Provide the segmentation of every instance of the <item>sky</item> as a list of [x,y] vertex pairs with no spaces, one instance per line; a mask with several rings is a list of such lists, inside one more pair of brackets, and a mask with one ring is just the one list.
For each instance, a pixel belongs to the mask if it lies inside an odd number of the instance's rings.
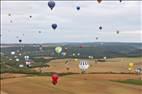
[[[48,1],[2,1],[1,4],[1,42],[4,43],[18,43],[18,40],[21,39],[23,43],[48,43],[71,42],[142,42],[142,18],[141,20],[142,12],[142,5],[141,7],[142,2],[140,1],[122,1],[122,3],[121,3],[117,0],[115,1],[103,1],[99,4],[95,1],[55,1],[56,5],[52,11],[50,9],[48,6]],[[51,26],[51,25],[55,23],[57,24],[57,26],[56,30],[53,30]],[[80,5],[80,9],[79,11],[75,8]],[[115,34],[118,29],[120,32],[119,34]],[[99,26],[102,26],[102,30],[99,30]],[[8,14],[12,14],[9,17]],[[32,18],[28,17],[32,15]],[[98,37],[98,40],[96,40],[96,37]],[[38,32],[40,31],[41,33]]]

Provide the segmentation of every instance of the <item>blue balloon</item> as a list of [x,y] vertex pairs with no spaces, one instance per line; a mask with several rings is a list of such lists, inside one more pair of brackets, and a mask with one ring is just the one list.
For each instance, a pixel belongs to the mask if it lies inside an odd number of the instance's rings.
[[55,30],[57,28],[57,24],[52,24],[52,28]]
[[79,10],[80,10],[80,6],[77,6],[76,9]]
[[99,29],[102,30],[102,26],[100,26]]
[[51,10],[55,7],[55,2],[53,1],[49,1],[48,3],[48,7],[49,6]]

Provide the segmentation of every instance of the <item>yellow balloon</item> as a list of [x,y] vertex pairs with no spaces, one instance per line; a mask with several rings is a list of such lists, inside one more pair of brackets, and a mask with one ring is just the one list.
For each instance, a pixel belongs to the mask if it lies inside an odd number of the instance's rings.
[[56,47],[55,50],[55,52],[59,54],[62,50],[62,47]]
[[129,67],[133,67],[134,65],[134,63],[129,63]]
[[133,69],[129,67],[128,70],[131,71]]
[[78,61],[78,59],[75,59],[73,60]]

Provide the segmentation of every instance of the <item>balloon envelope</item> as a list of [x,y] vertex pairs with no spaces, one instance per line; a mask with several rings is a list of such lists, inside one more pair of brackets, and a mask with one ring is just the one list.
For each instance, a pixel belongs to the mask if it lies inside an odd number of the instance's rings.
[[55,50],[55,52],[59,54],[62,50],[62,47],[56,47]]
[[53,1],[49,1],[48,4],[49,8],[52,10],[55,6],[55,2]]
[[101,3],[102,0],[97,0],[98,3]]
[[57,28],[57,24],[52,24],[52,28],[55,30]]
[[11,55],[14,55],[16,53],[13,51],[12,50]]
[[20,42],[22,42],[21,38],[19,41]]
[[128,65],[129,67],[133,67],[134,65],[134,63],[129,63]]
[[79,10],[80,10],[80,6],[77,6],[76,9]]
[[53,74],[51,77],[52,83],[54,85],[56,85],[58,81],[59,76],[57,74]]
[[99,29],[102,30],[102,26],[100,26]]
[[119,34],[119,31],[117,29],[116,33]]
[[79,66],[80,70],[83,72],[85,72],[89,67],[89,65],[87,61],[80,61]]

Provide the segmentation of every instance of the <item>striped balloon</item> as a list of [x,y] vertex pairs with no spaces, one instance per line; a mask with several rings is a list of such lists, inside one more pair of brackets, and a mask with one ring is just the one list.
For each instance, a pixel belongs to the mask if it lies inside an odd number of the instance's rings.
[[87,61],[83,60],[81,60],[79,64],[79,67],[83,74],[89,67],[89,65]]

